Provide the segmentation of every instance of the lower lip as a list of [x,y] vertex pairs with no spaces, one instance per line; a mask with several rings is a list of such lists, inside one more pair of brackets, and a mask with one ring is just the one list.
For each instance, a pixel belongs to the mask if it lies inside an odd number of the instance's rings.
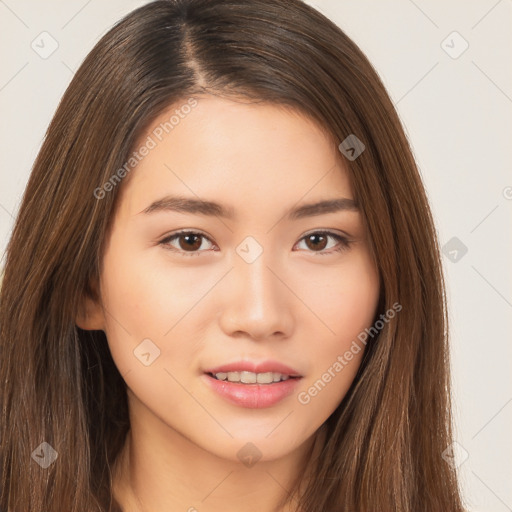
[[204,376],[208,385],[221,396],[236,405],[252,409],[269,407],[276,404],[291,394],[297,385],[301,378],[290,378],[286,380],[270,384],[244,384],[218,380],[206,373]]

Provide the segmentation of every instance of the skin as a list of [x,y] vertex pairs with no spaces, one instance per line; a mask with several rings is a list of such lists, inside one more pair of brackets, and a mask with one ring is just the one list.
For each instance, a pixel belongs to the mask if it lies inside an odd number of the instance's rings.
[[[346,210],[293,220],[284,218],[285,211],[298,205],[337,197],[354,198],[352,188],[338,147],[317,124],[295,111],[265,104],[197,95],[198,105],[138,164],[122,187],[117,210],[105,250],[99,286],[100,302],[87,301],[85,311],[76,321],[82,329],[104,329],[114,361],[127,384],[131,429],[114,477],[114,494],[126,511],[273,511],[299,469],[301,458],[308,455],[319,428],[341,402],[353,380],[363,355],[363,349],[306,405],[298,402],[298,394],[309,389],[373,320],[377,306],[380,282],[361,212]],[[295,368],[303,377],[294,393],[270,408],[250,409],[231,404],[204,384],[204,369],[243,359],[261,361],[272,358]],[[236,219],[169,211],[141,214],[152,202],[169,194],[212,200],[235,209]],[[179,236],[165,246],[159,243],[175,231],[186,229],[202,232],[206,238],[199,238],[194,256],[187,256],[187,243]],[[256,260],[248,264],[235,250],[247,236],[252,236],[264,250]],[[160,355],[147,367],[134,354],[134,350],[147,337],[160,349]],[[351,240],[351,246],[335,253],[341,242],[329,236],[307,245],[305,235],[325,229]],[[236,454],[249,441],[258,448],[262,458],[250,468],[243,464]],[[141,142],[173,114],[176,104],[153,122]]]

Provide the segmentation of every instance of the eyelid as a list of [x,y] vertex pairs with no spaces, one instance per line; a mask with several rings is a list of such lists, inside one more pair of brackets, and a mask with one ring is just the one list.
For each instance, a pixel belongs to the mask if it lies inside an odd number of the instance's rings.
[[317,256],[327,256],[336,253],[344,251],[349,249],[354,241],[349,235],[344,232],[340,233],[330,229],[315,229],[303,235],[294,246],[301,242],[310,235],[316,234],[334,238],[338,240],[338,246],[329,250],[315,251],[305,251]]
[[171,233],[165,236],[158,244],[163,246],[168,250],[187,256],[199,255],[206,251],[184,251],[170,246],[169,243],[172,240],[179,237],[181,235],[197,235],[202,237],[206,239],[211,243],[215,245],[211,238],[203,232],[195,229],[182,229]]
[[[342,231],[340,232],[330,229],[317,228],[309,231],[301,236],[294,246],[301,242],[307,237],[314,234],[322,235],[333,238],[338,240],[338,248],[327,250],[329,251],[305,251],[318,256],[328,255],[345,250],[348,250],[354,241],[348,234]],[[168,250],[187,256],[192,256],[199,255],[206,251],[184,251],[180,249],[177,249],[168,245],[170,241],[182,235],[198,235],[206,239],[211,243],[215,245],[210,236],[201,231],[194,229],[181,229],[165,236],[158,244],[163,246]]]
[[311,235],[312,234],[320,234],[335,235],[344,238],[348,240],[352,240],[352,236],[347,233],[341,230],[337,230],[329,228],[316,228],[305,233],[301,236],[300,240],[307,236]]

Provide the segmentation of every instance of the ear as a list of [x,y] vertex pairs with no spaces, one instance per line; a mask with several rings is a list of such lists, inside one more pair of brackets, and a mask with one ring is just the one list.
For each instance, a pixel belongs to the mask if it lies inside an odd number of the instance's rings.
[[103,308],[98,291],[98,287],[96,281],[88,283],[84,291],[79,309],[75,319],[75,322],[77,326],[84,330],[101,330],[105,331],[105,317],[103,312]]

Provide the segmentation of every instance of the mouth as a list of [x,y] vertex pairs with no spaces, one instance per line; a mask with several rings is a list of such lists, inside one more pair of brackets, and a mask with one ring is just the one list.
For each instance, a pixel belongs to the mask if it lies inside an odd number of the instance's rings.
[[239,362],[210,369],[204,372],[203,378],[208,387],[230,403],[240,407],[253,409],[270,407],[278,404],[292,394],[300,380],[304,377],[288,366],[275,362],[268,362],[257,365],[249,362]]
[[207,375],[219,381],[249,385],[254,384],[270,385],[291,379],[298,379],[302,376],[285,374],[278,372],[269,372],[259,373],[248,371],[234,371],[232,372],[221,372],[215,373],[207,372]]

